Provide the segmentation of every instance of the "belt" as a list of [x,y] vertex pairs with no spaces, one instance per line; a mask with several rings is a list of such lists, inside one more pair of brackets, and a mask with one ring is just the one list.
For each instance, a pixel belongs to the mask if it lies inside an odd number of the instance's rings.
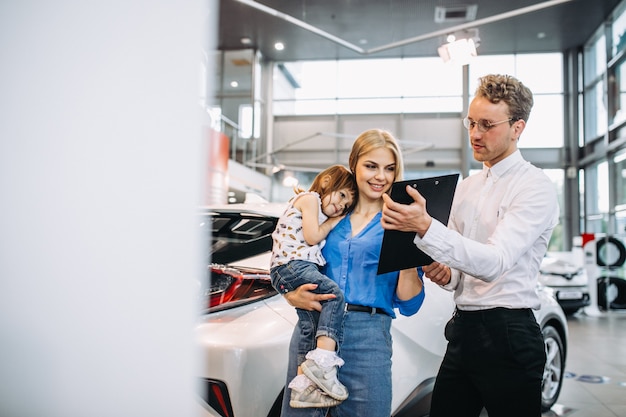
[[388,313],[381,309],[380,308],[365,306],[350,304],[346,304],[345,310],[347,311],[366,312],[372,314],[378,314],[389,315]]
[[527,308],[517,309],[513,309],[498,307],[494,308],[479,310],[475,310],[471,311],[456,309],[454,315],[459,318],[466,320],[474,320],[481,321],[507,319],[526,318],[534,317],[531,309]]

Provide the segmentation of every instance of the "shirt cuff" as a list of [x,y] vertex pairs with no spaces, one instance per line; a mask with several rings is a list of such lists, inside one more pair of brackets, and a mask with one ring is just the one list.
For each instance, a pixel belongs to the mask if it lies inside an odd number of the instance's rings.
[[[418,234],[415,235],[414,242],[417,247],[435,260],[447,265],[446,254],[451,252],[451,243],[448,237],[450,231],[447,226],[442,224],[439,220],[434,219],[426,233],[420,238]],[[449,284],[439,286],[446,290],[452,291],[457,287],[458,281],[458,277],[455,277],[454,271],[451,271],[451,278]]]

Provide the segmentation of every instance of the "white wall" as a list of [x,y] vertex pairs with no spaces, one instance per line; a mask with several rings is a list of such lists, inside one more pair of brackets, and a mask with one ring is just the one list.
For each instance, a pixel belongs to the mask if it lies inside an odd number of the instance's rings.
[[23,0],[0,3],[0,92],[0,366],[0,416],[7,417],[185,416],[194,414],[193,354],[194,288],[201,271],[195,209],[201,197],[204,166],[199,78],[206,23],[217,13],[216,1],[170,0],[47,1]]

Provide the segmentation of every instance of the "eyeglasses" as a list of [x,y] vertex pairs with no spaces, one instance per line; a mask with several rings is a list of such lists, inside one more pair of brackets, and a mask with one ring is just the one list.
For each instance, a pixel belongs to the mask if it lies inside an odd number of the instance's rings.
[[482,119],[476,121],[472,120],[467,117],[463,118],[463,124],[465,128],[471,131],[477,125],[479,132],[486,132],[495,126],[513,120],[512,118],[496,122],[492,122]]

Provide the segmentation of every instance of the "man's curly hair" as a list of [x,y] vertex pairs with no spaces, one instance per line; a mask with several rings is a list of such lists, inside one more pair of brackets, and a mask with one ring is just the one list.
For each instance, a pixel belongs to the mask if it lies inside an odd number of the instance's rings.
[[524,85],[517,79],[509,75],[491,74],[479,78],[479,85],[476,90],[475,97],[483,97],[495,104],[501,101],[505,102],[509,108],[509,116],[512,119],[510,123],[519,120],[528,121],[531,109],[534,103],[532,93],[529,88]]

